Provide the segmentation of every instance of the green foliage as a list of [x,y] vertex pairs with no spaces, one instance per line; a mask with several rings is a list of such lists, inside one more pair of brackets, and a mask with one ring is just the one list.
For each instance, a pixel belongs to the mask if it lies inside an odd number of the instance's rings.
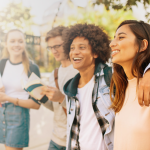
[[60,20],[59,19],[57,23],[67,26],[73,25],[77,23],[83,23],[94,24],[99,26],[103,28],[110,37],[113,38],[114,34],[114,33],[116,29],[119,24],[120,23],[124,20],[129,19],[136,19],[133,16],[131,11],[127,11],[127,12],[123,10],[116,11],[114,10],[108,10],[108,11],[103,7],[98,7],[95,11],[94,9],[91,5],[87,5],[89,6],[85,9],[82,9],[78,8],[78,10],[76,14],[74,15],[72,15],[65,19]]
[[32,18],[32,16],[30,14],[30,8],[25,7],[22,3],[16,3],[18,4],[13,3],[9,3],[4,9],[0,10],[0,31],[5,31],[9,30],[13,28],[18,28],[22,29],[27,28],[29,30],[30,25],[33,25]]
[[125,3],[121,3],[124,1],[120,0],[95,0],[94,5],[96,4],[101,5],[99,4],[104,4],[106,9],[109,10],[111,9],[118,10],[122,9],[126,11],[128,10],[132,10],[132,6],[137,6],[138,2],[142,4],[143,4],[144,7],[147,13],[146,14],[146,18],[147,16],[149,23],[150,21],[150,13],[148,11],[148,7],[150,4],[150,0],[127,0],[123,2]]

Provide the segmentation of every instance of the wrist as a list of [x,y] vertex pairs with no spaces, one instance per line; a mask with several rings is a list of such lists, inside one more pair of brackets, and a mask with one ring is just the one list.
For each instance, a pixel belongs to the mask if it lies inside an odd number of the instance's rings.
[[19,106],[19,100],[20,99],[16,98],[15,105],[18,106]]

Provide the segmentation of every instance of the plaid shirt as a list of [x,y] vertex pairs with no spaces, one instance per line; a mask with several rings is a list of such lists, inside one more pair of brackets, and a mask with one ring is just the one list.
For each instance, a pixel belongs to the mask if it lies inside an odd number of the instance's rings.
[[[75,96],[75,108],[76,106],[75,116],[72,127],[71,132],[71,150],[80,150],[79,143],[79,139],[80,125],[80,121],[79,117],[80,113],[80,108],[79,101]],[[104,136],[104,135],[106,131],[107,125],[108,127],[108,122],[101,114],[98,108],[97,107],[97,99],[99,98],[98,95],[98,91],[99,83],[98,79],[99,79],[96,75],[95,77],[95,82],[93,91],[92,96],[92,101],[93,109],[99,124],[100,125],[103,136]]]

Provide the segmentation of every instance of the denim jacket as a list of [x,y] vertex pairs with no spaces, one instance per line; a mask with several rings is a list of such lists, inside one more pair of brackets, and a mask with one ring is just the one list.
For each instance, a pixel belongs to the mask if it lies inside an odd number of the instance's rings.
[[[106,65],[101,63],[96,66],[95,67],[95,74],[94,72],[95,77],[97,77],[99,83],[98,92],[98,97],[100,97],[97,101],[97,106],[101,114],[107,120],[109,124],[104,135],[104,140],[108,150],[113,150],[114,136],[114,124],[115,114],[113,110],[108,108],[111,104],[111,102],[109,94],[109,88],[106,84],[104,78],[104,74],[103,69]],[[64,91],[66,95],[67,105],[67,146],[66,144],[67,150],[71,150],[71,130],[75,115],[75,97],[77,93],[78,82],[80,77],[80,76],[78,73],[75,77],[67,82],[64,87]],[[95,89],[95,84],[94,87]]]

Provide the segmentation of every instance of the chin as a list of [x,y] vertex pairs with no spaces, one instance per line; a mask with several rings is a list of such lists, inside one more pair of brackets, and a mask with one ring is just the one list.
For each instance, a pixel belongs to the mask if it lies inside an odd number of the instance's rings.
[[112,63],[116,63],[117,65],[117,62],[120,62],[114,58],[112,59]]
[[59,58],[55,58],[56,61],[61,61],[61,59]]

